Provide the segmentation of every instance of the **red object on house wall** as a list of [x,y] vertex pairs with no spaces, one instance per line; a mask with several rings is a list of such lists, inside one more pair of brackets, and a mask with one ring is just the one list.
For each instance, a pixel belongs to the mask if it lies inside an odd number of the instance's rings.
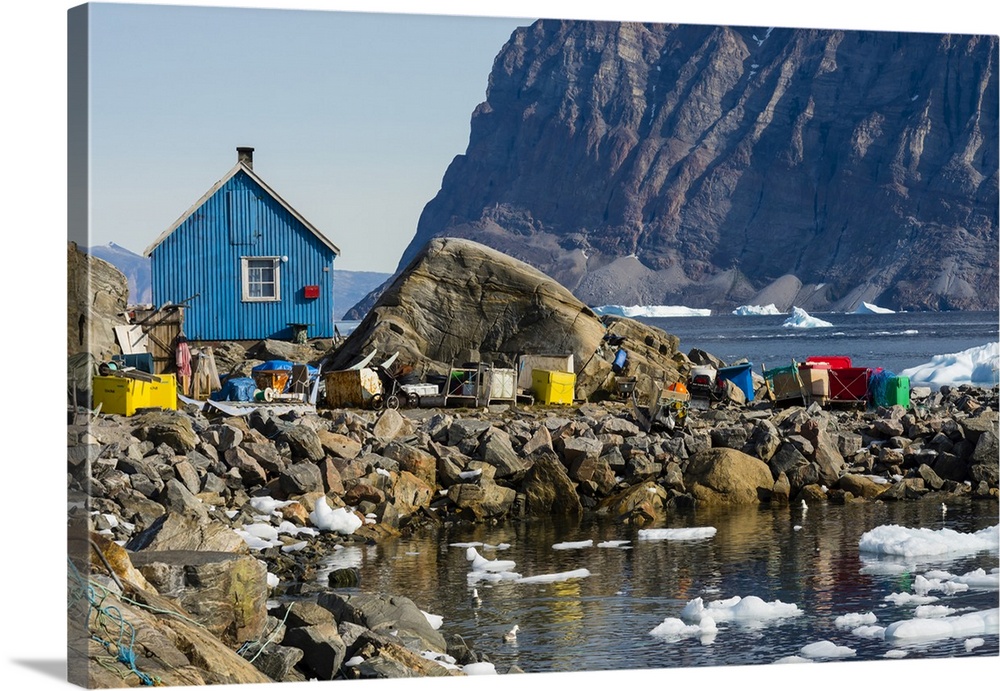
[[319,297],[319,285],[307,285],[303,287],[304,297],[308,299],[314,299]]

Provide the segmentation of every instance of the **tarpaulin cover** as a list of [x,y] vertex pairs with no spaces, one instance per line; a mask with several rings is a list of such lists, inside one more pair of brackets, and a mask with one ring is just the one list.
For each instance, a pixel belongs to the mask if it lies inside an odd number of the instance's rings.
[[224,383],[222,389],[214,393],[209,397],[213,400],[222,401],[252,401],[257,388],[256,383],[252,378],[245,377],[228,379]]
[[274,360],[263,362],[263,363],[252,368],[253,372],[262,371],[291,370],[294,364],[288,361]]
[[[295,363],[279,360],[271,360],[263,363],[252,368],[252,372],[269,371],[278,371],[291,370]],[[313,380],[319,376],[319,369],[313,366],[305,364],[310,380]]]

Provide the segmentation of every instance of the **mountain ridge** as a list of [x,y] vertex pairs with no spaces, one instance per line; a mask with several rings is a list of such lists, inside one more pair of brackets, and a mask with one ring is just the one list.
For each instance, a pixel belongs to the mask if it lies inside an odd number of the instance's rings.
[[898,310],[997,308],[997,37],[881,32],[541,20],[515,31],[494,62],[485,101],[473,111],[468,149],[449,164],[438,193],[423,209],[414,237],[400,258],[398,272],[434,237],[466,237],[526,261],[562,283],[587,304],[676,304],[725,310],[747,303],[848,311],[865,301]]

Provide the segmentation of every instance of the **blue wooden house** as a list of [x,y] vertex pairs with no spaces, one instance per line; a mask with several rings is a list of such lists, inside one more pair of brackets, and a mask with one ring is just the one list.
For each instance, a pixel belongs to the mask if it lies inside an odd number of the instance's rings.
[[151,261],[152,300],[157,305],[185,303],[184,332],[190,340],[257,340],[269,338],[289,340],[306,332],[310,338],[334,336],[333,263],[341,251],[276,193],[253,170],[253,147],[238,147],[236,165],[143,252]]

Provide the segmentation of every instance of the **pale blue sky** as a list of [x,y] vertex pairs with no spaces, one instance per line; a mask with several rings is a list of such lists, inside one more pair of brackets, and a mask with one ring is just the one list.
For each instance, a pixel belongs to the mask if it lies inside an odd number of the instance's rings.
[[516,27],[533,21],[483,17],[456,17],[294,10],[95,4],[90,9],[91,244],[114,242],[139,254],[236,163],[236,146],[254,146],[254,170],[341,249],[338,269],[392,271],[413,234],[422,208],[436,194],[448,163],[467,147],[471,112],[484,99],[493,59]]
[[140,254],[234,164],[236,146],[254,146],[256,172],[342,249],[337,268],[393,272],[426,203],[434,197],[450,160],[467,149],[471,111],[484,100],[493,60],[516,27],[530,24],[534,17],[523,14],[527,6],[539,16],[656,20],[758,26],[800,26],[979,32],[960,11],[930,14],[912,9],[903,17],[890,9],[798,8],[770,3],[715,2],[706,8],[635,9],[627,3],[487,3],[476,6],[479,13],[503,14],[509,5],[510,17],[459,16],[463,3],[414,3],[415,10],[438,15],[392,13],[409,10],[411,3],[372,3],[381,13],[358,13],[358,2],[313,2],[319,9],[271,9],[267,7],[216,7],[107,3],[91,4],[90,244],[114,242]]

